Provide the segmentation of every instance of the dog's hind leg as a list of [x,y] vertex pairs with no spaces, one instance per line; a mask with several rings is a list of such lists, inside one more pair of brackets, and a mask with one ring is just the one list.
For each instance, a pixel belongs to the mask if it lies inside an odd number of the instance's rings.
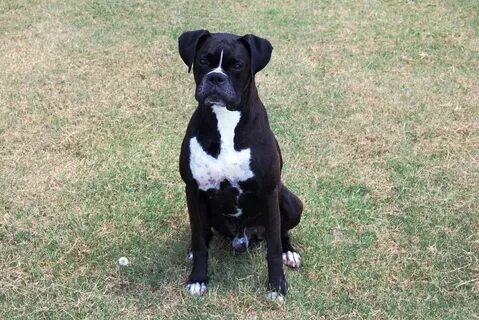
[[295,227],[300,221],[303,209],[303,205],[300,199],[283,185],[282,184],[279,195],[279,201],[281,217],[281,236],[283,255],[282,254],[283,263],[289,267],[294,268],[300,267],[301,263],[301,258],[296,249],[292,246],[289,234],[289,230]]

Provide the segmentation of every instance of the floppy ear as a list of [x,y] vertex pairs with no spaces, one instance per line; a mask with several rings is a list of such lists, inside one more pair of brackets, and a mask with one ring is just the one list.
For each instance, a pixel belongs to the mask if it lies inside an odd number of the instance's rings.
[[271,55],[273,48],[271,44],[268,40],[261,38],[251,34],[247,34],[240,39],[245,42],[250,52],[251,68],[252,74],[256,73],[263,69],[268,63],[270,61]]
[[178,40],[179,48],[179,52],[181,57],[184,62],[188,67],[188,72],[190,72],[196,55],[197,47],[201,39],[211,34],[206,30],[197,30],[195,31],[191,31],[185,32],[180,36]]

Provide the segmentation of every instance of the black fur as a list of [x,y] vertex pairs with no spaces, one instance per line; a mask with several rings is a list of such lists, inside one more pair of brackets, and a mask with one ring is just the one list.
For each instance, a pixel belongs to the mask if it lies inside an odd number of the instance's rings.
[[[255,74],[266,66],[271,57],[272,47],[269,41],[252,35],[240,36],[224,33],[210,33],[205,30],[185,32],[179,39],[179,49],[182,59],[190,69],[193,64],[194,76],[197,87],[195,96],[198,101],[198,106],[194,112],[187,128],[181,149],[180,162],[180,174],[186,185],[186,193],[192,235],[193,269],[187,283],[207,282],[208,252],[208,245],[213,229],[225,235],[233,237],[244,228],[251,230],[266,230],[257,237],[267,240],[268,288],[282,294],[286,294],[286,282],[283,271],[282,254],[287,251],[295,251],[290,242],[288,231],[299,223],[303,207],[299,198],[288,190],[281,182],[282,157],[278,144],[270,128],[266,110],[258,95],[254,78]],[[235,130],[234,141],[235,150],[251,149],[250,167],[255,177],[240,183],[242,194],[227,181],[223,181],[219,189],[201,190],[193,176],[190,167],[190,141],[194,136],[206,152],[215,158],[219,156],[221,143],[215,115],[212,111],[211,105],[218,101],[230,110],[241,111],[241,118]],[[207,73],[218,66],[221,49],[223,52],[223,68],[227,76],[223,79],[207,79]],[[241,208],[243,213],[239,218],[232,217],[237,207]]]

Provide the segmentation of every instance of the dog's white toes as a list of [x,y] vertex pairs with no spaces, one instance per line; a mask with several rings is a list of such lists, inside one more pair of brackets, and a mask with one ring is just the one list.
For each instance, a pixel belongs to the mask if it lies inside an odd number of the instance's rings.
[[186,285],[186,289],[191,295],[195,295],[199,296],[204,294],[207,290],[207,285],[204,283],[194,282],[196,283],[190,283]]
[[273,302],[281,304],[283,304],[285,299],[283,295],[275,291],[268,291],[266,295],[267,299],[268,299]]
[[296,252],[288,251],[284,253],[283,253],[282,257],[283,263],[289,267],[294,268],[299,268],[301,265],[301,258],[299,254]]
[[247,250],[249,245],[249,240],[245,233],[244,235],[236,235],[234,239],[233,240],[232,245],[235,251],[238,252],[243,252]]

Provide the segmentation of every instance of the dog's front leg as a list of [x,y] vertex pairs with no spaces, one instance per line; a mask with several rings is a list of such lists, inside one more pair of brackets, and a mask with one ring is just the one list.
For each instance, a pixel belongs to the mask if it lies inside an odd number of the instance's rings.
[[281,232],[281,223],[278,196],[278,190],[274,189],[273,191],[266,192],[263,199],[264,212],[267,216],[266,236],[267,244],[268,281],[268,297],[273,300],[278,301],[283,301],[287,286],[283,270],[282,255]]
[[188,280],[186,288],[192,295],[201,295],[205,293],[207,289],[208,250],[208,242],[211,231],[208,219],[206,201],[204,198],[204,194],[195,186],[186,185],[186,192],[187,202],[191,231],[191,246],[193,257],[193,268]]

